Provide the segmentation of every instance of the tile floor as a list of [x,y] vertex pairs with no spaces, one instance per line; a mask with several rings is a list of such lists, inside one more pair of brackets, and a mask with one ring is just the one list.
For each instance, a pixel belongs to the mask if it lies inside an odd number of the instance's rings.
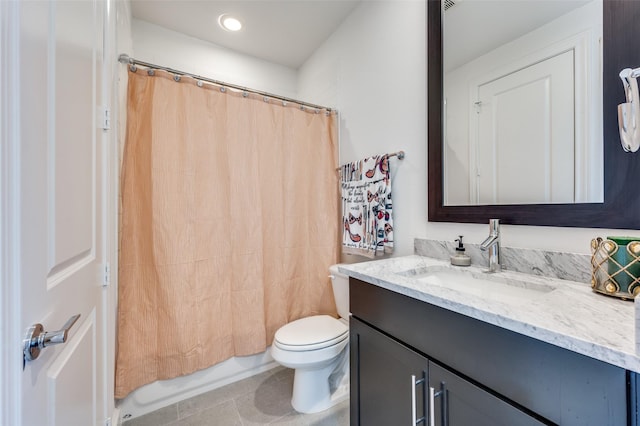
[[349,401],[347,400],[323,412],[314,414],[301,414],[294,411],[290,403],[293,379],[293,370],[279,367],[260,374],[171,405],[145,415],[124,422],[122,426],[246,426],[269,425],[292,426],[349,426]]

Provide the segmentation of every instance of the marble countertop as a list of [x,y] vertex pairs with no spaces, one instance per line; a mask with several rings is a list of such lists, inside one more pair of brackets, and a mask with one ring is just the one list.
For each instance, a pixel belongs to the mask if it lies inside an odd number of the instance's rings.
[[[490,295],[471,294],[437,285],[429,284],[416,278],[415,273],[432,266],[450,266],[449,262],[416,255],[339,266],[339,272],[380,287],[519,333],[635,372],[640,372],[640,358],[635,351],[635,328],[634,303],[594,293],[588,284],[507,271],[498,273],[505,279],[522,279],[545,286],[554,286],[555,290],[526,299],[495,298]],[[481,272],[482,268],[472,266],[463,270]]]

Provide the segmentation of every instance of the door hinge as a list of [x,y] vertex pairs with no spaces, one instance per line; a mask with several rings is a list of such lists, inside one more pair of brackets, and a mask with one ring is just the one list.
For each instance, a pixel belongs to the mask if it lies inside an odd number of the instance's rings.
[[110,284],[110,265],[111,264],[107,263],[104,265],[103,278],[102,284],[104,288]]
[[110,130],[111,121],[110,110],[107,106],[98,106],[97,109],[98,116],[97,118],[98,124],[98,128],[105,130]]
[[479,114],[481,113],[481,110],[482,102],[480,101],[476,102],[474,102],[474,105],[476,113]]

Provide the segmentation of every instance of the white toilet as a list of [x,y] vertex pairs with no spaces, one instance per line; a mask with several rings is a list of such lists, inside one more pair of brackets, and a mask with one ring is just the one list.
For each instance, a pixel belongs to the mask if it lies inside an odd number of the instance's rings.
[[349,396],[348,350],[349,286],[348,277],[338,272],[337,265],[333,265],[329,269],[337,309],[340,319],[325,315],[320,315],[303,318],[284,325],[276,332],[271,349],[272,358],[280,364],[286,367],[295,369],[292,405],[295,410],[302,413],[313,413],[322,411],[340,402]]

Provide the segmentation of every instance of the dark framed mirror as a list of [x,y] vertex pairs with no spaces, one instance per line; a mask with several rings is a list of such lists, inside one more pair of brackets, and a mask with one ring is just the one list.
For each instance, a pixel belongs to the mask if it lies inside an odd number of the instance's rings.
[[454,205],[444,205],[443,124],[443,43],[442,0],[427,0],[428,106],[428,220],[438,222],[487,223],[490,218],[498,218],[506,224],[599,228],[640,229],[640,153],[625,153],[621,147],[617,121],[617,105],[626,101],[619,73],[622,69],[640,67],[640,48],[635,46],[640,38],[640,2],[633,0],[603,0],[603,32],[602,43],[603,55],[602,76],[603,98],[603,130],[604,202],[569,204]]

